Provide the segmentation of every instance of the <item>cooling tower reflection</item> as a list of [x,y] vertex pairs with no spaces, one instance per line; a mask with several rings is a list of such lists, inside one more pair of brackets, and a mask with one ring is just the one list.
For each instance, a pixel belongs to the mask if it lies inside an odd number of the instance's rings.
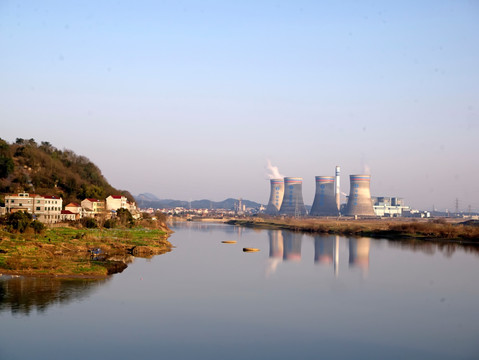
[[336,236],[314,236],[314,246],[315,250],[314,261],[315,263],[328,264],[333,264],[334,268],[334,272],[336,276],[338,276],[339,262],[339,236],[335,235]]
[[367,270],[369,267],[370,240],[369,238],[368,238],[349,238],[349,263],[350,267],[358,267]]
[[[336,235],[316,235],[312,238],[314,241],[314,263],[318,265],[323,265],[332,266],[336,278],[339,273],[340,242],[345,253],[345,245],[348,244],[349,258],[349,268],[359,268],[365,270],[369,269],[369,259],[371,239],[367,238],[342,238],[343,241],[348,240],[348,243],[342,242],[340,236]],[[268,230],[269,244],[269,253],[268,264],[266,274],[270,275],[274,273],[282,261],[301,261],[302,243],[303,235],[307,241],[310,236],[284,230]],[[343,253],[343,257],[347,254]]]
[[284,247],[283,258],[284,260],[299,261],[301,260],[301,241],[303,236],[304,235],[300,233],[284,231],[283,234],[283,241]]

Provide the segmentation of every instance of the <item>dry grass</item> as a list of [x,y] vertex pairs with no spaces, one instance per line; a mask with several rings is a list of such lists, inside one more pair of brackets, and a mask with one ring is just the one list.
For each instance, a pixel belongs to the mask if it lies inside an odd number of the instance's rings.
[[473,242],[479,241],[479,226],[461,224],[457,222],[450,222],[443,220],[425,220],[395,219],[388,220],[374,219],[363,219],[357,220],[341,218],[337,219],[329,218],[322,218],[318,219],[308,218],[303,219],[287,218],[282,219],[278,218],[262,219],[234,220],[229,223],[254,227],[284,229],[295,231],[351,235],[391,237],[410,237],[426,239],[442,239],[463,241],[465,240]]

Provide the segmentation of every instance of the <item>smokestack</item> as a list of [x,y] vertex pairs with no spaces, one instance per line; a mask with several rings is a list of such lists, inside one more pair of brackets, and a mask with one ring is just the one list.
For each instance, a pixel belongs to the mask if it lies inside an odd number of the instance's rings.
[[302,183],[303,179],[296,177],[284,177],[284,196],[282,204],[279,213],[280,215],[295,216],[302,216],[306,215],[306,209],[304,205],[302,193]]
[[350,175],[350,192],[347,204],[345,211],[345,216],[375,216],[374,210],[370,193],[370,175]]
[[316,176],[316,192],[313,204],[311,209],[310,216],[338,216],[339,212],[336,204],[335,191],[335,178],[332,176]]
[[284,191],[284,183],[283,179],[271,179],[270,182],[271,188],[269,201],[266,209],[265,213],[269,215],[278,215],[280,209],[283,201]]
[[336,166],[335,171],[335,194],[336,206],[339,213],[340,207],[340,166]]

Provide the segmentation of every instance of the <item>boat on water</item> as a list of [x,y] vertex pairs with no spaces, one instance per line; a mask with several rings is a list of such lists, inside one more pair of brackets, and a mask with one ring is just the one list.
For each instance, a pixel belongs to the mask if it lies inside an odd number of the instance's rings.
[[259,252],[260,250],[261,249],[255,248],[243,248],[243,252]]

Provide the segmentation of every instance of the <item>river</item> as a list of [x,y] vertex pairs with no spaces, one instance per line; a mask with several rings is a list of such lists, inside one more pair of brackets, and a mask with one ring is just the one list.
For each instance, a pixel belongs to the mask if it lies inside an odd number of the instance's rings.
[[[479,359],[479,252],[472,248],[431,244],[416,245],[406,242],[334,236],[315,236],[276,230],[256,230],[227,225],[189,222],[176,224],[170,240],[176,248],[172,252],[149,259],[138,258],[122,273],[101,281],[40,279],[0,276],[0,360],[21,359],[267,359]],[[256,247],[260,252],[244,253],[242,247]],[[223,240],[235,240],[237,244],[223,244]]]

